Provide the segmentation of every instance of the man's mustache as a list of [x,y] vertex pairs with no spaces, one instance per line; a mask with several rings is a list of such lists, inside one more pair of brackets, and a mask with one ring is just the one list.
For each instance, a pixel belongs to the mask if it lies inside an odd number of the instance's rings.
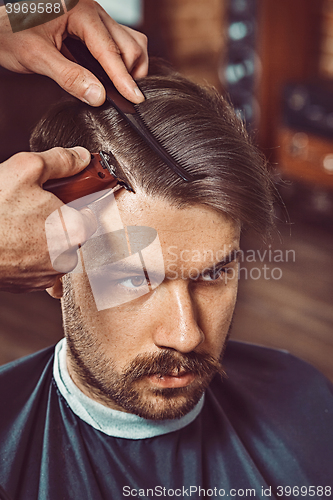
[[176,353],[171,350],[165,349],[159,353],[151,355],[146,355],[142,354],[137,356],[130,364],[121,377],[129,383],[147,376],[156,375],[161,376],[182,374],[191,372],[195,375],[203,377],[217,373],[223,376],[227,376],[219,360],[206,353],[200,353],[192,352],[185,354]]

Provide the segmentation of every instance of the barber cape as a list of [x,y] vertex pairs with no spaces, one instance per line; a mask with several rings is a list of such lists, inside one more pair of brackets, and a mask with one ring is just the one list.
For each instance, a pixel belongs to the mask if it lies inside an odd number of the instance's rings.
[[331,498],[333,486],[333,415],[332,388],[323,376],[310,366],[285,352],[232,341],[228,345],[223,363],[229,378],[223,380],[216,375],[197,407],[184,418],[167,421],[151,421],[129,414],[109,409],[85,396],[72,382],[66,369],[65,346],[63,339],[58,345],[4,366],[0,370],[0,484],[11,500],[115,500],[127,498],[215,498],[228,497],[287,498]]

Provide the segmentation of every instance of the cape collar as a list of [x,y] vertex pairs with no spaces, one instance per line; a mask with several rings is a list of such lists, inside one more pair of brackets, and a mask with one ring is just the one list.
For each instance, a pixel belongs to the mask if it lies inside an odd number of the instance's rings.
[[176,431],[190,424],[199,414],[203,406],[204,400],[204,395],[192,411],[180,418],[160,421],[145,419],[134,414],[124,412],[108,408],[83,394],[70,377],[67,367],[66,356],[66,339],[64,338],[55,346],[55,354],[53,370],[54,379],[60,392],[73,412],[85,422],[101,432],[113,437],[129,439],[142,439],[154,437]]

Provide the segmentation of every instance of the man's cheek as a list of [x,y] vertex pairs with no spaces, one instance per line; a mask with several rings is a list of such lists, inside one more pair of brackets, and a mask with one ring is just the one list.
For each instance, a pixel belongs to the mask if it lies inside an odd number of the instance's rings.
[[87,275],[84,271],[79,273],[71,273],[71,279],[74,295],[76,305],[80,307],[82,312],[89,313],[89,315],[98,313],[93,295],[91,289]]

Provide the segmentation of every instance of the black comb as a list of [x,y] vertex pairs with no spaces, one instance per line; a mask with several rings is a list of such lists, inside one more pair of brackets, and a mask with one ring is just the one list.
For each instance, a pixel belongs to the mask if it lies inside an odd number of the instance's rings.
[[150,147],[167,165],[171,169],[186,182],[190,182],[199,179],[190,174],[182,167],[175,160],[163,147],[154,136],[142,120],[135,108],[134,104],[129,101],[121,95],[115,87],[105,71],[99,63],[92,55],[84,44],[80,40],[68,37],[62,42],[66,47],[77,63],[86,68],[98,78],[105,87],[107,98],[107,102],[119,112],[119,113],[126,121]]

